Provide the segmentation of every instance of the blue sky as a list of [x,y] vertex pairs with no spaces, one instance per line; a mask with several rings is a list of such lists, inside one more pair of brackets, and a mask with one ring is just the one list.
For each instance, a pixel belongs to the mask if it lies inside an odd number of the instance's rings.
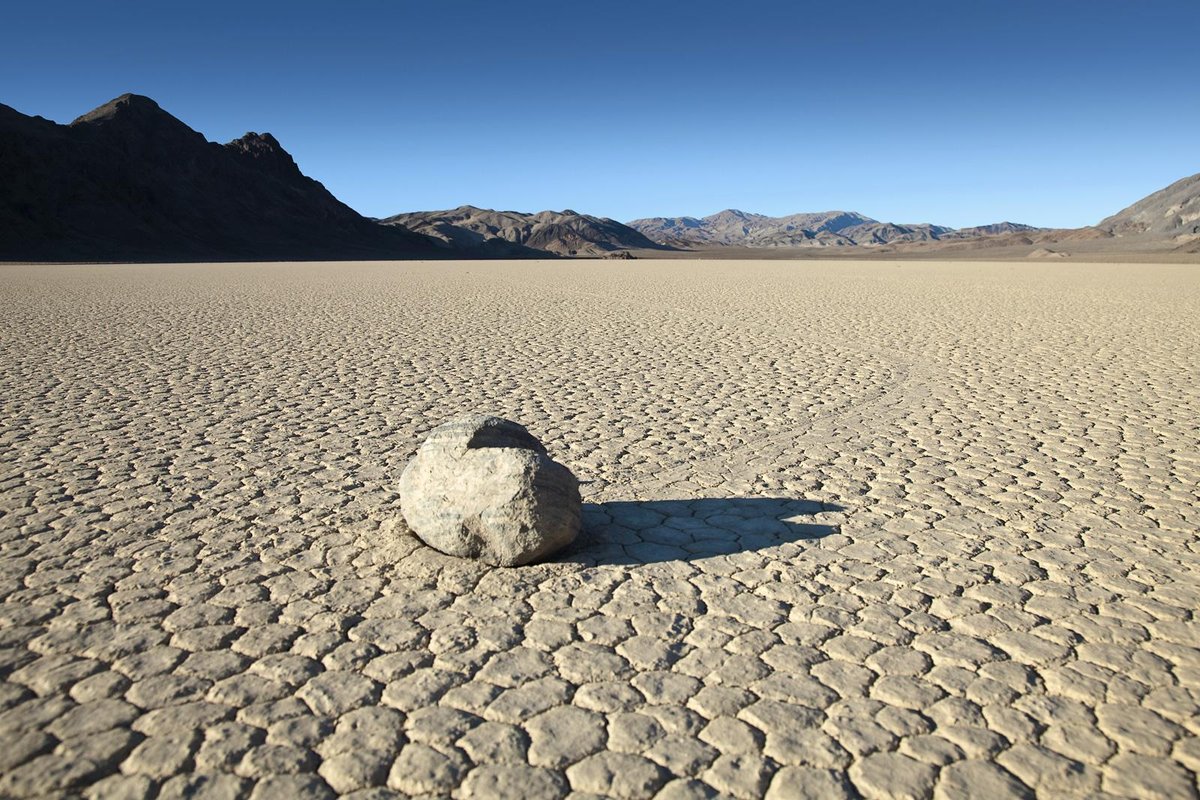
[[650,215],[704,215],[729,207],[772,214],[847,208],[889,221],[971,225],[1003,220],[1069,226],[1088,224],[1183,176],[1200,171],[1196,133],[1200,128],[1200,1],[1090,0],[812,3],[794,2],[444,2],[372,1],[257,3],[89,2],[9,4],[0,31],[0,102],[64,123],[126,90],[146,95],[211,139],[225,142],[249,130],[274,132],[304,170],[357,210],[372,216],[465,204],[518,210],[573,209],[624,220]]

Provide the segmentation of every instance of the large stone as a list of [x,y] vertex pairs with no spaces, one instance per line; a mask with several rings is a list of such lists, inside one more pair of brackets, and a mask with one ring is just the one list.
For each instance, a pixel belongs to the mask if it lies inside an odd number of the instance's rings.
[[576,477],[567,468],[551,459],[543,445],[520,424],[492,416],[474,415],[449,421],[431,432],[403,473],[400,482],[401,509],[407,524],[423,542],[448,555],[479,559],[496,566],[519,566],[549,555],[572,542],[581,528],[581,500]]

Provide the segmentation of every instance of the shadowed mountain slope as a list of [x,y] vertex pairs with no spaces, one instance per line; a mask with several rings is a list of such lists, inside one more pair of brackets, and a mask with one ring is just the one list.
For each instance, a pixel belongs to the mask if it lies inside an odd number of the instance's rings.
[[386,225],[401,225],[416,232],[440,239],[451,245],[459,247],[502,247],[504,243],[560,255],[602,255],[620,250],[637,249],[663,249],[660,245],[638,231],[611,219],[581,214],[574,211],[527,213],[486,209],[465,205],[451,210],[403,213],[381,220]]
[[398,258],[440,253],[439,243],[397,227],[382,227],[340,202],[318,182],[303,175],[292,158],[270,134],[250,133],[225,145],[212,143],[145,97],[127,93],[64,126],[0,105],[0,260],[208,260]]

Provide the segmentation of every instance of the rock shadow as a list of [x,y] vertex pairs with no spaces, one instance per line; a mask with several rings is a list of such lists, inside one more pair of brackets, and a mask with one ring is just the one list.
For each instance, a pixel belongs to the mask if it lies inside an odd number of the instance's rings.
[[619,501],[600,503],[585,503],[583,507],[583,530],[574,544],[552,561],[590,565],[641,565],[674,561],[688,561],[759,550],[784,544],[815,539],[839,532],[843,507],[791,498],[705,498],[688,500]]

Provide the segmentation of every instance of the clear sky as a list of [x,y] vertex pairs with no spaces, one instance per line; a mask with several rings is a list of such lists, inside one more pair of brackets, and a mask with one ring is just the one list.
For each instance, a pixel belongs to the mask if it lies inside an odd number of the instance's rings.
[[191,3],[89,0],[82,2],[9,3],[0,24],[0,102],[64,123],[125,91],[145,94],[212,140],[227,141],[249,130],[273,132],[306,172],[362,213],[376,216],[466,204],[527,211],[568,208],[624,220],[655,215],[705,215],[727,207],[772,214],[847,208],[887,221],[972,225],[1004,220],[1068,227],[1092,223],[1200,167],[1200,0],[955,0],[951,2],[637,2],[386,0]]

